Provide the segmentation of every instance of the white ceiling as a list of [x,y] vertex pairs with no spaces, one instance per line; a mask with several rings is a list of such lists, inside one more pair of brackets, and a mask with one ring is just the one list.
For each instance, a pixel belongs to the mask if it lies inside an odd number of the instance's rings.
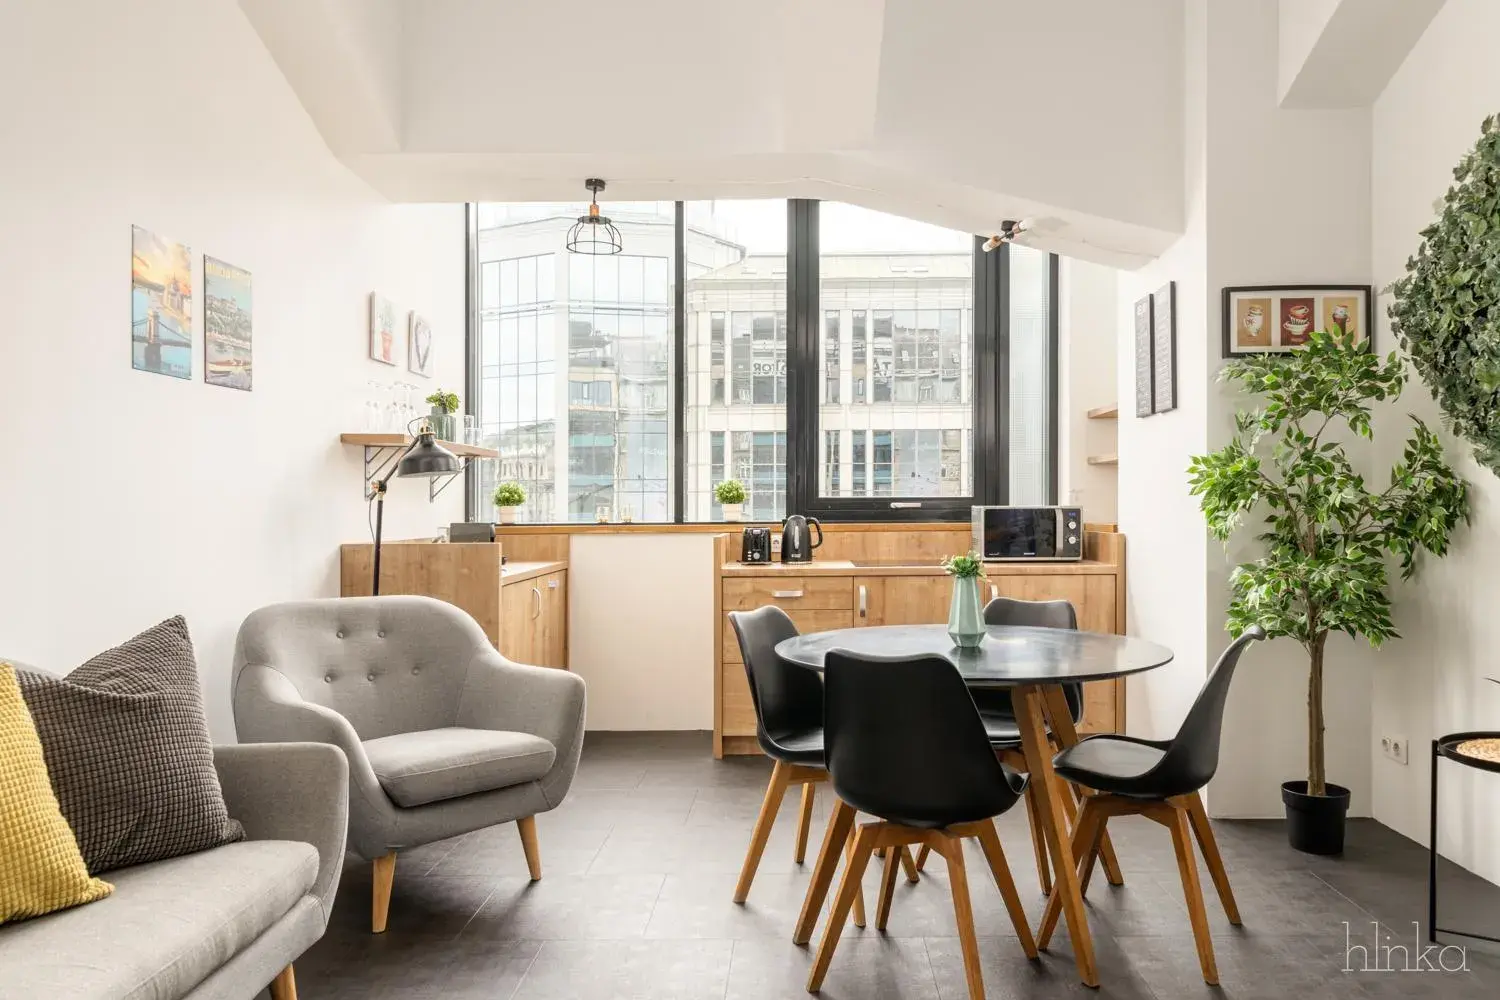
[[1036,218],[1035,245],[1117,266],[1136,267],[1171,245],[1183,225],[1182,0],[630,0],[239,0],[334,152],[384,194],[398,201],[586,200],[582,179],[598,175],[610,181],[605,201],[798,196],[849,201],[979,233],[993,232],[1005,218]]

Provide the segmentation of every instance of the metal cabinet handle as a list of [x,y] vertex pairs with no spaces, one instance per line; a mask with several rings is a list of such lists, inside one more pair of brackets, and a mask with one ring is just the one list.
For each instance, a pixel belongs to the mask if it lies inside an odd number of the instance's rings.
[[990,595],[990,599],[994,600],[998,598],[998,591],[997,586],[992,583],[989,585]]
[[532,616],[533,620],[540,617],[542,613],[542,596],[540,591],[535,585],[531,588],[533,596],[536,600],[535,606],[535,610]]
[[923,503],[919,501],[894,501],[889,504],[890,509],[922,509]]
[[867,618],[867,587],[864,585],[858,585],[858,614],[860,618]]
[[804,597],[804,591],[800,589],[797,590],[771,591],[771,596],[776,599],[792,599]]

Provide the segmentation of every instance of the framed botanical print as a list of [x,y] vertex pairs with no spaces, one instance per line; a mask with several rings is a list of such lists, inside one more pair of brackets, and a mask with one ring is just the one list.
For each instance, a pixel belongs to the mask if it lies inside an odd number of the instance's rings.
[[1372,336],[1371,308],[1372,290],[1368,285],[1227,286],[1223,291],[1223,357],[1227,358],[1260,353],[1284,353],[1308,342],[1313,331],[1322,331],[1362,343]]

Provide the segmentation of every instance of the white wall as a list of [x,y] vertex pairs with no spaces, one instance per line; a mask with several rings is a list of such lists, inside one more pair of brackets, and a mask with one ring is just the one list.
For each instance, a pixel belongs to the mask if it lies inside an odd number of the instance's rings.
[[1117,511],[1117,467],[1088,464],[1087,457],[1117,452],[1117,421],[1086,419],[1087,411],[1117,401],[1116,342],[1119,272],[1113,268],[1064,257],[1059,267],[1059,423],[1059,502],[1080,505],[1088,522],[1114,522]]
[[[1459,472],[1472,484],[1472,528],[1460,531],[1451,554],[1442,561],[1427,561],[1415,581],[1394,587],[1396,624],[1405,637],[1367,659],[1373,674],[1372,743],[1382,734],[1407,737],[1411,745],[1409,766],[1388,761],[1371,745],[1374,817],[1423,844],[1428,831],[1428,745],[1433,737],[1470,728],[1500,728],[1500,687],[1483,679],[1500,674],[1493,652],[1500,644],[1500,620],[1492,610],[1500,583],[1500,486],[1492,473],[1473,462],[1466,444],[1444,435]],[[1500,67],[1491,56],[1491,40],[1500,35],[1500,6],[1487,0],[1448,0],[1376,103],[1373,112],[1373,273],[1377,289],[1400,277],[1419,243],[1418,231],[1434,219],[1433,205],[1452,181],[1451,169],[1473,145],[1484,117],[1495,112],[1500,89]],[[1451,767],[1444,772],[1439,840],[1443,854],[1492,881],[1500,881],[1500,801],[1483,775]],[[1412,411],[1437,427],[1440,417],[1420,379],[1412,378],[1400,403],[1377,414],[1374,430],[1378,461],[1385,467],[1399,458]],[[1382,297],[1376,311],[1383,318],[1391,299]],[[1386,327],[1382,348],[1395,348]]]
[[[271,601],[337,594],[337,545],[367,537],[359,452],[336,443],[339,431],[360,429],[367,379],[419,378],[366,360],[367,294],[374,288],[430,317],[437,334],[437,381],[462,388],[464,250],[462,207],[390,207],[333,157],[238,8],[229,0],[139,0],[128,4],[76,1],[6,5],[0,19],[0,89],[9,95],[0,118],[0,300],[6,304],[0,377],[0,422],[12,436],[8,454],[25,462],[4,472],[0,499],[0,652],[63,670],[162,619],[183,612],[194,635],[215,738],[232,739],[227,687],[234,633],[246,613]],[[194,256],[194,379],[186,381],[131,370],[129,285],[132,223],[191,245]],[[202,260],[205,252],[253,272],[255,389],[247,394],[202,382]],[[396,482],[387,509],[390,538],[422,534],[462,515],[458,487],[429,506],[424,483]]]
[[[1219,369],[1220,289],[1225,286],[1311,282],[1362,284],[1370,282],[1369,246],[1370,136],[1368,111],[1285,111],[1277,105],[1277,12],[1271,4],[1210,4],[1208,43],[1208,272],[1209,374]],[[1281,816],[1280,782],[1306,776],[1306,656],[1298,645],[1282,638],[1249,652],[1226,712],[1224,741],[1241,752],[1226,754],[1210,793],[1216,816]],[[1351,788],[1353,815],[1369,815],[1369,674],[1362,664],[1362,646],[1340,636],[1330,638],[1325,701],[1328,779]],[[1226,559],[1218,542],[1210,543],[1208,566],[1208,617],[1203,654],[1210,664],[1229,640],[1222,627],[1231,565],[1261,553],[1252,528],[1242,532]],[[1208,435],[1211,448],[1229,439],[1240,401],[1221,386],[1209,394]],[[1350,458],[1361,463],[1362,449],[1354,447]]]

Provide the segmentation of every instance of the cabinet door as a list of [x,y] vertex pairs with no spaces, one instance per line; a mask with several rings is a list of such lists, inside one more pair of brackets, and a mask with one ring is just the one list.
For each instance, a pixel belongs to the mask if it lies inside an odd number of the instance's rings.
[[502,589],[502,630],[500,652],[509,659],[518,663],[534,665],[538,663],[541,651],[537,639],[539,628],[540,589],[536,587],[540,580],[524,580],[506,584]]
[[566,571],[548,575],[537,582],[541,584],[542,606],[540,638],[540,652],[539,665],[567,669],[567,633],[568,611],[566,581]]
[[981,597],[986,602],[997,595],[1032,601],[1064,599],[1073,604],[1080,630],[1105,633],[1116,633],[1114,577],[1109,575],[1035,575],[991,576],[986,584],[981,582]]
[[952,589],[951,579],[946,575],[936,576],[894,576],[858,577],[854,579],[855,626],[929,624],[943,624],[948,621]]

